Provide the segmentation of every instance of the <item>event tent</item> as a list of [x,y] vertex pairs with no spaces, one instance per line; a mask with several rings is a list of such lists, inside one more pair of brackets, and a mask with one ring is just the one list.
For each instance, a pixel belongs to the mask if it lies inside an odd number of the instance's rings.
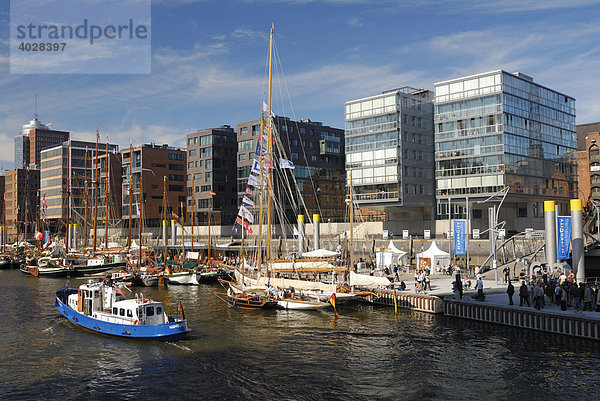
[[396,248],[391,239],[387,248],[380,248],[376,253],[376,264],[377,268],[382,269],[386,267],[390,267],[395,264],[400,265],[404,265],[408,264],[408,257],[407,253]]
[[426,268],[430,268],[432,272],[439,272],[444,270],[444,268],[450,264],[450,257],[449,253],[443,251],[438,248],[435,241],[433,241],[429,249],[423,252],[417,254],[417,267],[421,269]]

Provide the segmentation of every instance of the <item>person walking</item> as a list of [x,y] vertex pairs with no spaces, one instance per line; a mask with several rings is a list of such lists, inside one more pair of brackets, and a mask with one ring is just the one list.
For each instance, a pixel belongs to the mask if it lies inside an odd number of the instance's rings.
[[524,281],[523,281],[519,290],[520,302],[520,306],[523,306],[524,302],[526,302],[528,306],[531,306],[529,298],[529,295],[528,288]]
[[483,283],[482,279],[480,274],[476,282],[476,286],[475,287],[477,291],[477,296],[476,296],[478,301],[483,301],[485,298],[483,291]]
[[533,294],[534,306],[537,310],[541,310],[542,307],[541,298],[543,295],[543,293],[541,289],[540,283],[539,283],[533,287]]
[[584,304],[583,310],[587,310],[592,311],[593,309],[592,305],[594,292],[590,285],[587,285],[584,290],[584,294],[583,298]]
[[430,276],[430,274],[428,270],[425,276],[425,290],[429,289],[429,291],[431,291]]
[[503,270],[504,276],[504,283],[506,283],[510,281],[510,269],[507,265]]
[[581,301],[581,297],[582,293],[581,288],[576,284],[578,283],[574,283],[573,286],[571,294],[572,294],[574,300],[575,306],[575,311],[582,311]]
[[515,290],[515,288],[514,287],[509,278],[508,282],[508,286],[506,292],[508,296],[509,300],[509,305],[514,305],[512,296],[513,297]]
[[400,281],[398,271],[398,265],[396,264],[395,263],[393,267],[394,277],[396,282]]
[[463,293],[463,289],[461,277],[460,273],[456,273],[455,277],[455,281],[457,285],[457,289],[458,299],[462,299]]
[[563,284],[561,287],[560,303],[562,312],[567,310],[567,303],[569,296],[569,294],[566,288],[566,284]]

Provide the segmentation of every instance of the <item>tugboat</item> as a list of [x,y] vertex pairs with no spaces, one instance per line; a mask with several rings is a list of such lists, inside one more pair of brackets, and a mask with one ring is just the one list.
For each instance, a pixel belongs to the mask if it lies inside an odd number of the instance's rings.
[[170,317],[165,313],[163,303],[146,298],[141,294],[134,299],[125,299],[124,286],[115,286],[103,281],[99,282],[90,279],[87,284],[82,284],[78,289],[66,286],[57,290],[55,304],[59,312],[70,321],[81,327],[100,333],[122,337],[151,340],[178,340],[183,338],[191,331],[188,326],[181,303],[179,301],[176,318]]

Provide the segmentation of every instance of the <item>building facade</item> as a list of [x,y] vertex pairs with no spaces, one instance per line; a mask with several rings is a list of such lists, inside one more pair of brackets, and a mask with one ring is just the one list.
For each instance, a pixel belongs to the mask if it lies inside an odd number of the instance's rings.
[[[282,116],[274,116],[274,157],[273,166],[276,172],[274,180],[274,193],[275,199],[287,221],[291,223],[296,222],[297,214],[311,214],[319,213],[322,221],[340,222],[344,220],[345,201],[344,166],[344,130],[324,125],[319,122],[313,122],[308,119],[294,121]],[[241,123],[237,125],[237,186],[238,206],[244,196],[254,161],[257,157],[255,153],[261,129],[261,119]],[[294,169],[280,169],[280,158],[291,161],[294,165]]]
[[559,206],[560,213],[568,213],[568,200],[577,196],[575,160],[575,99],[536,83],[529,76],[499,70],[435,83],[435,127],[436,199],[438,231],[445,232],[448,228],[447,218],[465,218],[466,198],[470,199],[472,227],[483,229],[488,227],[487,210],[493,203],[479,203],[509,186],[509,192],[499,212],[499,221],[507,221],[507,229],[520,232],[530,227],[537,229],[543,228],[543,200],[555,200]]
[[594,205],[589,204],[593,201],[600,207],[600,122],[594,123],[577,125],[577,165],[578,187],[578,194],[584,205],[590,208]]
[[212,190],[216,195],[212,196],[211,213],[211,225],[228,225],[233,223],[237,214],[237,186],[235,173],[236,169],[236,151],[237,147],[235,130],[227,125],[217,128],[203,129],[187,135],[187,199],[188,211],[186,220],[191,221],[192,209],[194,213],[194,224],[207,225],[208,221],[209,202]]
[[41,155],[41,151],[50,147],[61,144],[69,139],[69,132],[63,131],[51,130],[48,125],[42,124],[38,119],[35,113],[34,118],[27,124],[23,125],[21,134],[14,138],[14,152],[15,168],[20,169],[29,167],[38,169],[40,167]]
[[432,228],[434,209],[433,119],[433,93],[427,90],[403,87],[372,96],[345,102],[346,137],[345,141],[346,165],[348,181],[351,173],[355,196],[360,206],[380,212],[391,230],[409,229],[412,233]]
[[27,239],[32,241],[38,217],[39,205],[40,170],[18,169],[6,171],[5,178],[5,200],[6,228],[8,235],[8,242],[15,242],[18,238],[21,242],[24,237],[24,233],[27,233]]
[[[87,207],[88,225],[92,220],[95,194],[94,185],[97,170],[94,165],[96,150],[96,142],[69,140],[59,145],[41,151],[40,170],[40,193],[44,214],[50,229],[54,231],[64,231],[68,207],[70,222],[78,224],[81,229],[85,226],[82,219],[86,216],[85,207],[87,199]],[[108,144],[108,153],[117,153],[120,147],[115,144]],[[106,153],[107,144],[98,144],[98,155]],[[120,166],[117,172],[116,182],[120,185]]]
[[[159,227],[163,218],[163,194],[166,189],[167,196],[167,213],[173,212],[180,216],[184,216],[186,197],[186,151],[166,145],[157,145],[152,143],[130,148],[126,148],[121,151],[122,169],[122,210],[121,215],[126,227],[129,219],[130,200],[131,198],[131,211],[132,227],[139,223],[140,210],[143,215],[145,225],[149,227]],[[132,182],[130,195],[130,181]]]

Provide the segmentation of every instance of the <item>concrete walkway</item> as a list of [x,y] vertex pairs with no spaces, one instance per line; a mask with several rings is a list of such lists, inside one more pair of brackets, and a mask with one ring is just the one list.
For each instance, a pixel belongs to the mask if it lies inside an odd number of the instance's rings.
[[[514,305],[509,305],[508,296],[506,293],[507,284],[502,283],[502,278],[499,285],[495,283],[493,273],[488,272],[483,275],[484,291],[486,298],[482,303],[498,306],[523,310],[537,311],[533,306],[529,307],[525,304],[521,307],[519,304],[520,298],[518,294],[520,284],[514,280],[515,292],[513,299]],[[431,291],[421,292],[421,294],[438,296],[442,298],[449,297],[454,300],[454,294],[452,290],[452,284],[454,278],[447,275],[430,275]],[[600,312],[592,311],[575,312],[572,307],[568,307],[567,311],[562,311],[558,305],[550,304],[546,296],[546,306],[539,312],[573,316],[584,317],[589,319],[600,320]],[[407,289],[402,293],[415,293],[414,279],[414,275],[403,274],[399,277],[405,282]],[[463,290],[463,301],[472,302],[479,302],[472,298],[477,292],[474,288],[476,279],[471,278],[471,289]]]

